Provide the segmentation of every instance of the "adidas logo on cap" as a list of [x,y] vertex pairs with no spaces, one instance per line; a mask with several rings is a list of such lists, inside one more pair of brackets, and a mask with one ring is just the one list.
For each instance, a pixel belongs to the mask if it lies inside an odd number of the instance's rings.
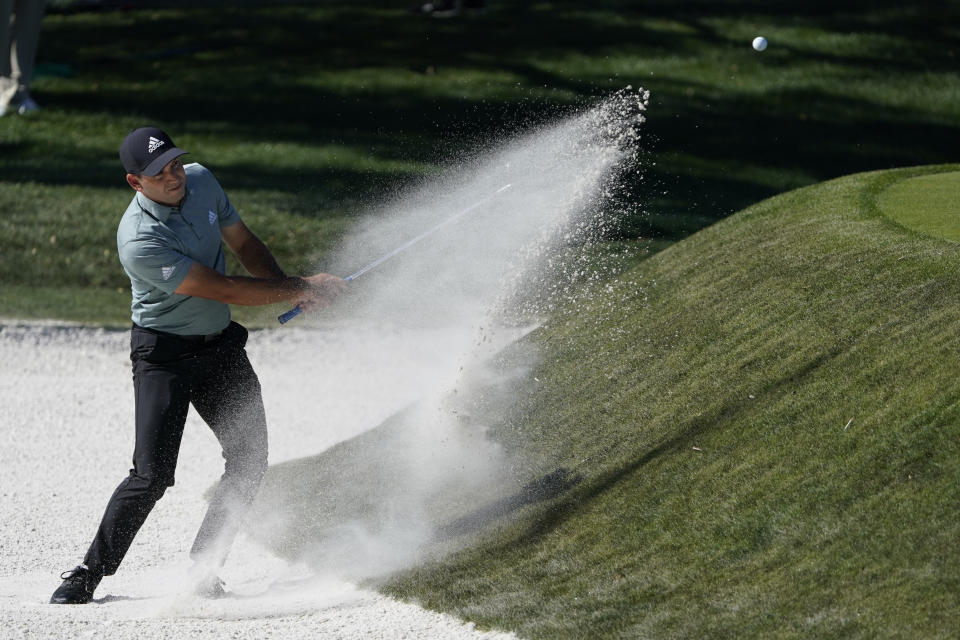
[[159,148],[163,146],[166,143],[163,141],[151,136],[148,142],[148,153],[152,154]]

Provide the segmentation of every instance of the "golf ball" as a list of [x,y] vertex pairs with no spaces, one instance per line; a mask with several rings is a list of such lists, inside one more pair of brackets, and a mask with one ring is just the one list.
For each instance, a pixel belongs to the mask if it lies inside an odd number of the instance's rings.
[[757,51],[762,51],[766,49],[768,44],[766,39],[762,36],[758,36],[753,39],[752,44],[753,48]]

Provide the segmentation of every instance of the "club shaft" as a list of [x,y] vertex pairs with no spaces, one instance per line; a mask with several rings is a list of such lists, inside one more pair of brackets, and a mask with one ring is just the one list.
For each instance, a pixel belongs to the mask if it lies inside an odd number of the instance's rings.
[[[370,271],[383,263],[445,227],[453,223],[512,186],[511,184],[506,184],[491,195],[458,212],[441,222],[375,260],[354,273],[344,278],[344,282],[349,282]],[[300,314],[302,310],[299,305],[278,316],[278,321],[283,324]]]

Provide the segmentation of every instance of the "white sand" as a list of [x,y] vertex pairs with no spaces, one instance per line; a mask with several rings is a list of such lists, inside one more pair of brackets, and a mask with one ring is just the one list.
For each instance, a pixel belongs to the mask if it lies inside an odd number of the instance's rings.
[[[201,494],[222,474],[222,460],[214,437],[191,409],[182,443],[176,485],[168,490],[140,532],[118,573],[102,581],[93,604],[82,606],[54,606],[46,603],[59,582],[59,573],[79,563],[93,535],[109,495],[128,472],[133,446],[133,397],[128,353],[129,333],[41,323],[27,325],[0,321],[0,498],[0,638],[266,638],[444,638],[514,638],[511,634],[481,632],[460,620],[397,601],[280,560],[240,535],[222,576],[235,597],[209,602],[184,595],[182,585],[188,562],[187,553],[206,506]],[[247,349],[262,382],[270,431],[270,464],[310,455],[368,429],[418,397],[442,356],[443,341],[410,340],[397,330],[354,329],[315,331],[287,327],[280,330],[253,332]],[[437,354],[423,350],[427,343],[437,344]]]

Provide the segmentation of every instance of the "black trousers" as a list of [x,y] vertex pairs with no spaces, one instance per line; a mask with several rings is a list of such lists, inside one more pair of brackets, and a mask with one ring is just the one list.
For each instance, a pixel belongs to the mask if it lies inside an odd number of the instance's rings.
[[135,397],[136,438],[132,469],[110,498],[97,533],[83,561],[93,572],[105,575],[114,574],[144,521],[167,487],[172,486],[188,406],[192,403],[199,415],[213,431],[222,448],[226,468],[214,493],[191,550],[191,557],[215,569],[222,565],[240,525],[242,517],[255,496],[267,465],[267,432],[260,385],[245,352],[247,330],[237,323],[231,323],[220,336],[212,340],[188,339],[135,326],[131,334],[131,356]]

